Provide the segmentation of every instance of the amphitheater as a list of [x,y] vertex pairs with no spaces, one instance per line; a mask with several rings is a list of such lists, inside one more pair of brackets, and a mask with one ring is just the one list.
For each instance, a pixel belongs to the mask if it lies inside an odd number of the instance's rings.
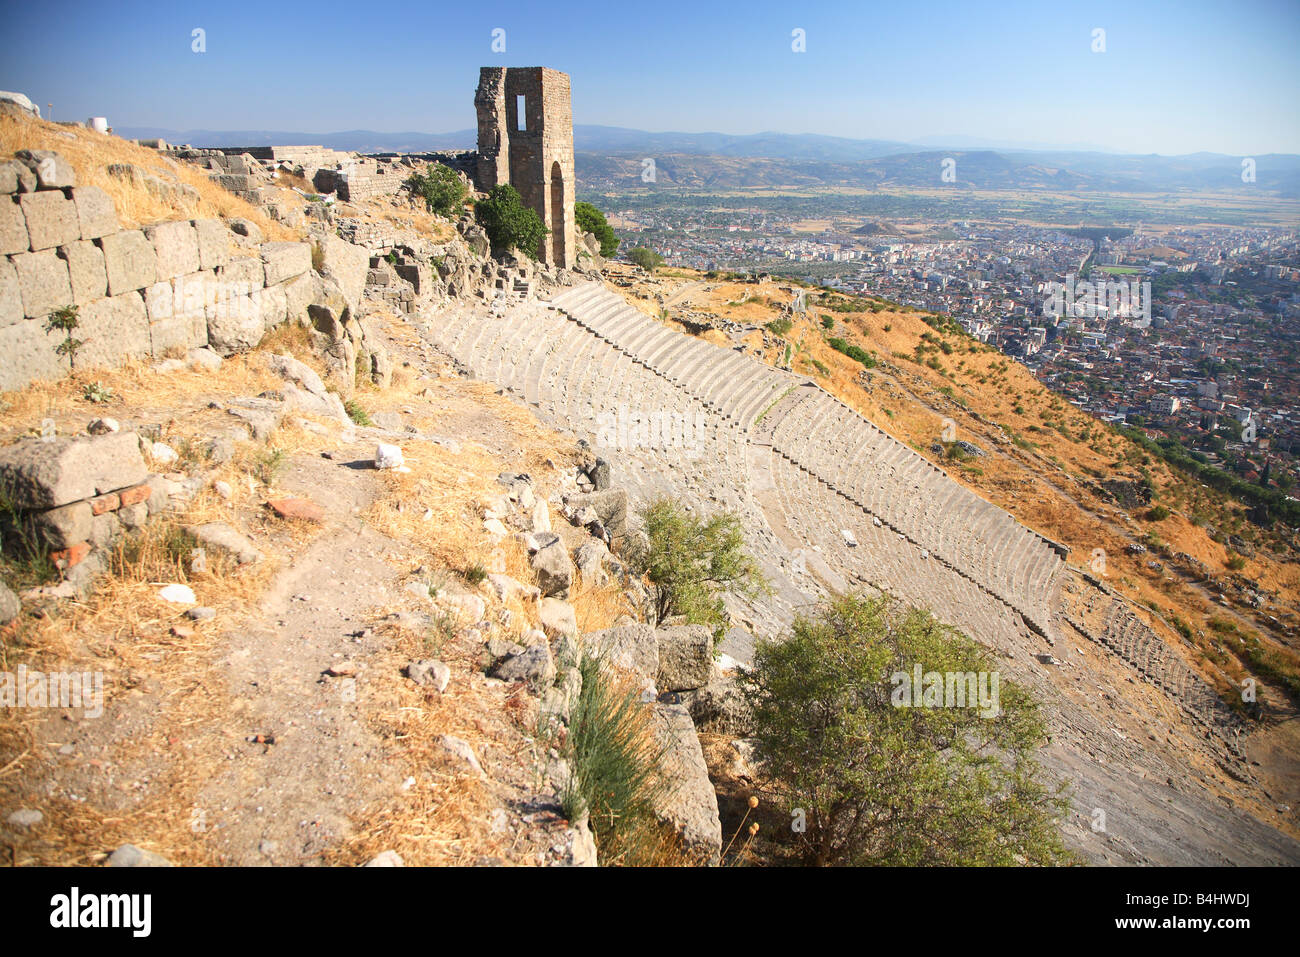
[[[635,505],[664,494],[703,513],[727,509],[743,518],[748,545],[769,578],[773,593],[753,600],[729,599],[734,627],[722,649],[744,663],[755,639],[777,636],[796,614],[832,591],[879,590],[928,608],[1005,659],[1006,673],[1042,694],[1051,737],[1043,761],[1055,776],[1070,783],[1074,814],[1063,825],[1068,839],[1093,860],[1117,863],[1279,863],[1300,860],[1300,844],[1229,806],[1209,788],[1175,789],[1172,781],[1188,777],[1171,742],[1192,749],[1214,776],[1248,780],[1239,742],[1242,724],[1206,682],[1107,588],[1067,565],[1067,549],[1020,524],[807,379],[676,331],[652,319],[597,282],[560,290],[550,301],[524,300],[502,310],[462,304],[445,307],[422,326],[432,342],[471,375],[500,385],[547,422],[587,440],[612,464]],[[636,429],[608,445],[610,418],[702,422],[697,442],[657,442]],[[1152,709],[1166,717],[1166,740],[1159,743],[1147,720]],[[1098,831],[1098,808],[1112,824]]]

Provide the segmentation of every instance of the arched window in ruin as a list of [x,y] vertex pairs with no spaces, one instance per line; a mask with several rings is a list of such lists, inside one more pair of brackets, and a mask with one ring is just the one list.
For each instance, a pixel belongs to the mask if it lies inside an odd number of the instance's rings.
[[564,266],[566,253],[565,244],[566,237],[565,208],[565,187],[560,162],[554,162],[551,169],[550,182],[550,213],[549,222],[551,230],[551,262],[560,266]]

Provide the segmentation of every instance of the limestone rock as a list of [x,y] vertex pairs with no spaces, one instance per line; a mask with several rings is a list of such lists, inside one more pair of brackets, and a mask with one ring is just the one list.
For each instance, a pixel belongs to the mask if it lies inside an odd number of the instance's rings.
[[660,665],[658,644],[654,628],[648,624],[636,623],[616,626],[582,635],[582,646],[586,654],[618,670],[632,674],[642,679],[647,687],[652,687],[657,679]]
[[107,867],[173,867],[172,863],[162,856],[152,852],[144,850],[132,844],[125,844],[114,851],[107,861]]
[[576,636],[578,631],[575,611],[570,603],[554,598],[542,598],[538,603],[538,617],[547,636],[556,637],[564,635]]
[[566,598],[573,583],[575,568],[574,564],[563,544],[558,540],[542,548],[532,556],[531,563],[538,576],[538,583],[544,596]]
[[226,557],[239,566],[257,563],[262,560],[263,554],[247,538],[231,526],[222,522],[211,522],[198,525],[186,526],[186,530],[195,537],[201,546],[220,556]]
[[659,661],[657,676],[657,686],[660,691],[683,691],[699,689],[708,684],[713,671],[713,634],[707,626],[697,625],[659,627],[656,633]]
[[676,830],[688,854],[695,855],[704,863],[717,866],[721,858],[722,836],[716,794],[709,777],[701,746],[689,713],[684,706],[656,702],[651,706],[658,743],[666,750],[662,764],[663,775],[669,786],[668,794],[655,808],[656,815]]

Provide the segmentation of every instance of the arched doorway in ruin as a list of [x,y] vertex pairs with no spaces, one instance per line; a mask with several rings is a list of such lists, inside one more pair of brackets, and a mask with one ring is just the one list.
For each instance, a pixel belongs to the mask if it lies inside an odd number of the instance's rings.
[[563,175],[560,164],[553,162],[550,177],[550,195],[551,255],[550,260],[555,265],[564,267],[566,260],[566,231],[564,197],[565,193]]

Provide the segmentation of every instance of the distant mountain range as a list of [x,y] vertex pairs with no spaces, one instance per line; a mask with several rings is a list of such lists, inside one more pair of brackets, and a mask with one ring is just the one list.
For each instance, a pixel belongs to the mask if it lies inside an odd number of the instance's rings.
[[[1300,156],[1289,153],[1254,156],[1256,181],[1247,185],[1241,178],[1243,157],[1201,152],[1178,156],[1122,154],[1084,150],[1043,150],[978,147],[971,137],[954,137],[946,147],[927,137],[925,145],[886,140],[866,140],[811,134],[762,133],[745,135],[714,133],[651,132],[593,124],[574,126],[578,181],[585,189],[622,191],[640,187],[645,158],[655,159],[656,186],[714,190],[761,187],[827,188],[940,185],[941,164],[948,158],[955,160],[957,189],[1042,189],[1129,192],[1220,189],[1237,191],[1255,189],[1286,198],[1300,197]],[[363,152],[415,152],[475,148],[474,129],[444,133],[351,131],[328,133],[252,130],[173,130],[143,127],[116,128],[117,135],[139,139],[157,138],[200,146],[235,146],[316,144],[340,150]]]

